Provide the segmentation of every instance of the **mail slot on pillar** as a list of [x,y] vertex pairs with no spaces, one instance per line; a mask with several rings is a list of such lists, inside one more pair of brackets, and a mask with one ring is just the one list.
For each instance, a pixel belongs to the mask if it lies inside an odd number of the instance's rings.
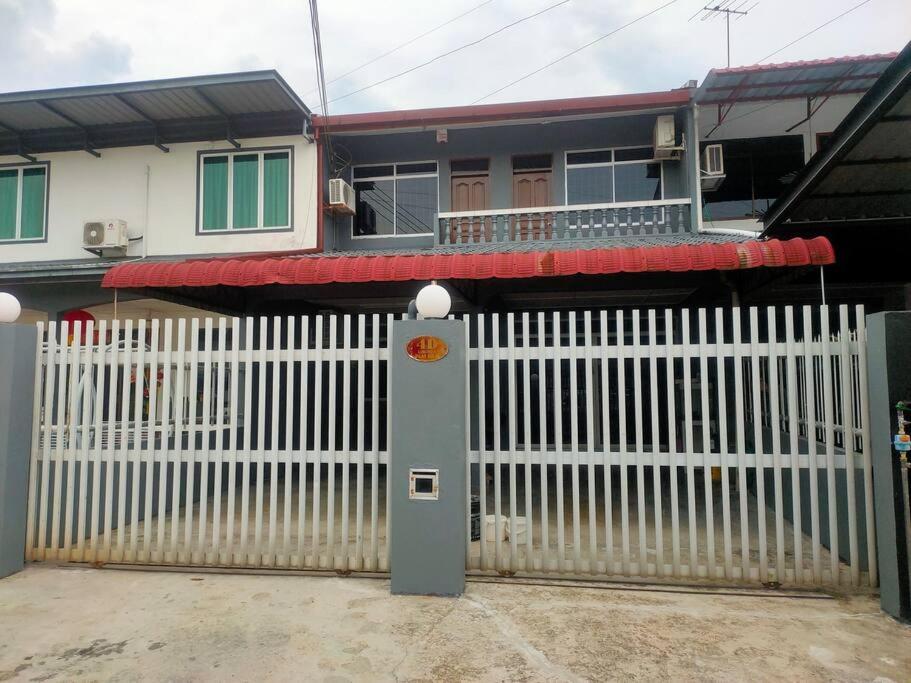
[[389,438],[391,588],[393,593],[432,595],[460,595],[464,590],[466,539],[466,359],[464,322],[444,319],[449,311],[449,297],[444,288],[434,284],[423,289],[410,309],[411,319],[393,322],[390,366],[389,399],[391,426]]

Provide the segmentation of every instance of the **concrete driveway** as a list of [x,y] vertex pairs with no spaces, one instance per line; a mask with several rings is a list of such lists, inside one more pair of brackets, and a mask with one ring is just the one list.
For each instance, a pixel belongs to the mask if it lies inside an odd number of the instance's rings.
[[550,680],[911,680],[911,630],[882,615],[872,597],[789,597],[777,594],[597,584],[586,587],[472,581],[461,599],[389,596],[388,580],[311,576],[157,572],[32,565],[19,574],[0,580],[0,680],[327,680]]

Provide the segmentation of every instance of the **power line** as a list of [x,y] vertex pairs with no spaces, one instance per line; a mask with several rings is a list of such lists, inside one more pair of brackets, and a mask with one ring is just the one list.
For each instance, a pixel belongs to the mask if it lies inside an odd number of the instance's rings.
[[474,101],[473,104],[478,103],[522,81],[523,81],[597,43],[645,19],[663,9],[679,1],[680,0],[670,0],[670,1],[627,23],[579,47],[544,65],[497,89]]
[[[494,1],[492,0],[485,0],[485,1],[450,19],[412,38],[342,74],[327,81],[327,85],[334,83],[401,50],[402,49],[472,13]],[[319,89],[313,89],[309,94]]]
[[773,56],[783,51],[791,46],[816,32],[870,2],[872,0],[864,0],[845,11],[797,38],[781,48],[771,53],[762,59],[758,60],[757,64],[761,63]]
[[505,25],[475,40],[443,53],[403,71],[329,100],[330,103],[344,99],[406,75],[451,55],[478,44],[517,25],[537,17],[558,7],[567,4],[571,0],[561,0],[539,11],[523,17]]
[[[321,106],[324,113],[328,115],[328,106],[324,67],[321,45],[321,39],[318,14],[317,0],[308,0],[310,14],[316,74]],[[334,152],[328,128],[323,131],[330,164],[330,177],[332,174],[332,166],[335,160]]]

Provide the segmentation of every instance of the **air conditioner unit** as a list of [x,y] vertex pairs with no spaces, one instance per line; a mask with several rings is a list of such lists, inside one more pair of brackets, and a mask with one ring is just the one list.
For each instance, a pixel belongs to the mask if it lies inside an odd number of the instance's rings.
[[672,115],[664,115],[656,117],[653,135],[654,155],[656,159],[674,159],[681,157],[682,147],[676,145],[676,136],[674,118]]
[[355,192],[351,185],[341,179],[330,179],[329,184],[329,210],[337,213],[347,215],[355,215]]
[[724,171],[723,154],[723,149],[721,144],[707,145],[703,151],[700,177],[701,187],[703,191],[712,191],[717,189],[724,180],[726,176]]
[[90,221],[83,224],[83,248],[98,255],[107,256],[125,255],[129,241],[126,222],[119,219],[109,219],[105,220]]

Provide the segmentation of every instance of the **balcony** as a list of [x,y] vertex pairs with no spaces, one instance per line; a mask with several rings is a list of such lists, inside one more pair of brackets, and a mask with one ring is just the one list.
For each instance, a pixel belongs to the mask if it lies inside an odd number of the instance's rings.
[[486,210],[439,213],[435,231],[436,244],[446,246],[464,246],[524,242],[549,243],[570,241],[579,242],[617,238],[664,236],[689,232],[691,227],[690,212],[691,199],[669,199],[635,202],[541,207],[518,209]]

